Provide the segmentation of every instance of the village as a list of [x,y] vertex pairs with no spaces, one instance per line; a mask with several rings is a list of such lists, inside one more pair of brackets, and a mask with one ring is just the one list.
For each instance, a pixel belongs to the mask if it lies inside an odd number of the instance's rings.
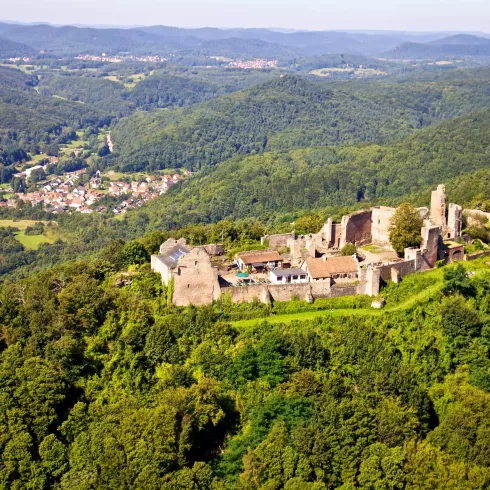
[[267,69],[276,68],[278,64],[278,60],[257,59],[251,60],[243,60],[238,59],[238,60],[231,60],[227,66],[228,68],[245,69]]
[[[237,253],[231,261],[224,259],[225,249],[220,245],[189,246],[185,239],[170,239],[161,245],[159,254],[151,256],[151,268],[160,275],[165,285],[172,283],[172,302],[179,306],[209,304],[221,298],[228,298],[233,303],[257,301],[268,303],[275,301],[288,301],[296,297],[311,303],[316,299],[361,294],[377,298],[382,284],[391,281],[398,283],[407,275],[432,269],[443,264],[472,259],[465,252],[462,234],[463,208],[451,202],[446,208],[445,185],[440,185],[432,193],[430,207],[417,208],[423,221],[420,246],[406,248],[401,258],[391,247],[389,236],[390,223],[396,208],[379,206],[345,215],[339,224],[329,218],[318,233],[298,236],[294,233],[263,236],[261,242],[267,249]],[[353,244],[355,252],[347,256],[340,255],[346,244]],[[465,215],[485,214],[475,210],[464,210]],[[374,301],[373,306],[382,307],[382,301]],[[489,250],[479,254],[490,254]]]
[[91,61],[111,63],[121,63],[127,61],[145,62],[160,63],[167,61],[167,58],[160,56],[155,55],[137,56],[128,55],[124,56],[120,55],[109,55],[103,52],[100,56],[98,55],[81,54],[75,57],[75,59],[86,61]]
[[[191,172],[184,170],[158,176],[148,176],[141,180],[126,182],[105,180],[99,170],[93,177],[87,179],[87,169],[83,169],[72,172],[68,172],[60,176],[52,176],[47,180],[38,183],[36,191],[23,193],[19,192],[5,201],[0,201],[0,207],[18,207],[20,203],[28,203],[33,206],[41,206],[50,212],[56,213],[67,212],[79,212],[85,214],[107,211],[108,207],[115,215],[124,214],[129,210],[140,207],[146,202],[166,193],[174,185],[184,178],[191,176]],[[44,167],[34,166],[16,175],[17,178],[24,178],[28,184],[34,171]],[[117,203],[110,205],[103,205],[97,206],[97,202],[107,196],[115,199]]]

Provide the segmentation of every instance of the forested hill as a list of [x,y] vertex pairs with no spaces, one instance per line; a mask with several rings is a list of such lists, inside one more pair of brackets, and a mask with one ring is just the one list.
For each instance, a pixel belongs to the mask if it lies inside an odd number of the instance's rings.
[[428,58],[463,57],[473,56],[484,57],[490,57],[490,39],[469,35],[457,35],[445,38],[426,43],[408,42],[396,47],[390,55],[403,58]]
[[205,168],[238,154],[252,154],[272,150],[281,150],[318,145],[354,144],[360,142],[384,143],[394,138],[400,138],[419,128],[438,120],[453,117],[490,104],[490,81],[464,83],[458,82],[398,84],[385,83],[329,85],[311,82],[294,76],[283,76],[276,80],[224,97],[183,110],[155,112],[151,114],[137,113],[120,121],[114,129],[113,134],[118,165],[123,170],[155,169],[181,166],[194,170]]
[[99,110],[94,106],[86,105],[51,97],[45,97],[38,94],[33,90],[8,89],[0,84],[0,133],[6,134],[10,132],[17,134],[17,138],[33,139],[38,140],[48,133],[59,129],[63,126],[69,126],[76,128],[92,125],[110,124],[111,117]]
[[0,36],[0,59],[12,57],[31,56],[36,54],[36,50],[30,46],[17,42],[10,40]]
[[[102,69],[98,72],[81,73],[77,72],[40,72],[39,81],[35,76],[39,94],[62,97],[71,100],[95,105],[109,114],[118,116],[127,115],[137,109],[151,110],[158,108],[168,108],[185,106],[216,98],[225,94],[245,89],[257,84],[266,82],[276,76],[272,71],[262,70],[252,70],[248,71],[228,69],[227,70],[211,69],[193,70],[175,66],[153,72],[148,68],[143,72],[144,78],[140,81],[134,80],[131,76],[127,77],[129,87],[115,76],[111,77]],[[20,74],[20,70],[10,70]],[[2,73],[0,84],[4,78]]]
[[198,223],[210,223],[226,218],[236,219],[254,217],[266,221],[275,214],[317,209],[328,206],[350,205],[375,202],[397,202],[404,196],[421,191],[434,184],[490,167],[490,131],[490,108],[427,128],[399,142],[384,146],[369,145],[333,148],[311,148],[244,157],[236,157],[220,164],[213,170],[203,174],[185,184],[179,192],[174,191],[147,204],[147,212],[154,226],[163,228]]
[[125,490],[224,490],[437,489],[480,490],[490,487],[490,352],[489,315],[490,269],[480,260],[406,277],[400,284],[391,284],[382,291],[387,306],[381,311],[370,309],[371,299],[363,296],[318,300],[312,305],[299,300],[271,305],[256,303],[233,305],[224,300],[205,307],[175,308],[167,301],[171,294],[132,250],[142,250],[141,242],[105,249],[98,260],[68,263],[24,280],[0,285],[0,323],[3,332],[0,347],[0,474],[2,489]]

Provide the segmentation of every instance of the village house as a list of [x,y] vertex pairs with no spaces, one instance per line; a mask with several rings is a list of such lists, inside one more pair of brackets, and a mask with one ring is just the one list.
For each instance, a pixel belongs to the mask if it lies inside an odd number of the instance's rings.
[[185,239],[176,240],[172,239],[169,239],[160,246],[159,255],[151,255],[151,264],[152,270],[160,273],[163,281],[167,286],[172,276],[173,271],[176,270],[178,263],[178,259],[184,255],[190,253],[190,248],[188,248]]
[[299,268],[292,268],[282,269],[278,268],[270,271],[269,275],[269,279],[272,284],[287,284],[308,283],[308,274],[303,270]]
[[308,258],[305,262],[303,269],[307,272],[308,276],[311,281],[325,280],[329,280],[334,283],[343,282],[350,282],[358,280],[358,272],[359,268],[357,260],[350,256],[339,256],[327,257],[326,255],[320,258]]
[[282,259],[279,253],[274,250],[260,250],[258,251],[250,251],[237,254],[235,261],[240,271],[247,271],[248,267],[253,271],[258,271],[269,270],[282,267]]

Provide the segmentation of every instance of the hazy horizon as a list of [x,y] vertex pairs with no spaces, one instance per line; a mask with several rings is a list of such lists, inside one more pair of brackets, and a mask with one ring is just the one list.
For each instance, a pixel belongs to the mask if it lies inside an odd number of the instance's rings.
[[54,27],[68,27],[103,29],[134,29],[158,26],[162,26],[171,28],[190,29],[197,29],[214,28],[222,30],[243,29],[264,29],[281,32],[340,32],[382,34],[397,33],[401,33],[414,35],[435,34],[439,33],[444,34],[457,34],[461,33],[490,35],[490,27],[487,31],[481,30],[464,30],[460,29],[444,30],[428,30],[386,29],[356,28],[350,29],[346,28],[306,29],[300,29],[292,27],[264,26],[259,27],[251,26],[240,26],[236,25],[224,26],[218,26],[203,24],[192,25],[188,26],[181,25],[157,23],[137,24],[106,24],[69,22],[63,23],[57,23],[45,21],[21,21],[13,19],[4,19],[0,18],[0,23],[29,26],[42,25],[48,25]]
[[137,3],[112,0],[18,0],[2,7],[3,22],[104,27],[116,27],[123,28],[156,25],[162,25],[186,28],[213,27],[225,29],[230,28],[263,28],[297,30],[372,31],[439,32],[487,32],[490,18],[490,3],[485,0],[427,0],[373,0],[367,3],[360,0],[345,0],[341,2],[326,2],[314,0],[301,4],[295,1],[267,0],[230,1],[220,0],[179,0],[156,2],[152,0],[141,0]]

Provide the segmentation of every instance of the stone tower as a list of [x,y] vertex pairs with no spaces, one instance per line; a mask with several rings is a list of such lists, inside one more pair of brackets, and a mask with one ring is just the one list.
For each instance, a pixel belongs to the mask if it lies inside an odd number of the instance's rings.
[[452,239],[457,239],[461,237],[462,223],[462,207],[454,203],[450,203],[448,207],[447,237],[447,238]]
[[430,221],[435,225],[440,226],[444,230],[446,227],[446,217],[445,212],[446,208],[445,203],[446,196],[444,184],[440,184],[435,191],[432,191],[431,198],[430,217]]

